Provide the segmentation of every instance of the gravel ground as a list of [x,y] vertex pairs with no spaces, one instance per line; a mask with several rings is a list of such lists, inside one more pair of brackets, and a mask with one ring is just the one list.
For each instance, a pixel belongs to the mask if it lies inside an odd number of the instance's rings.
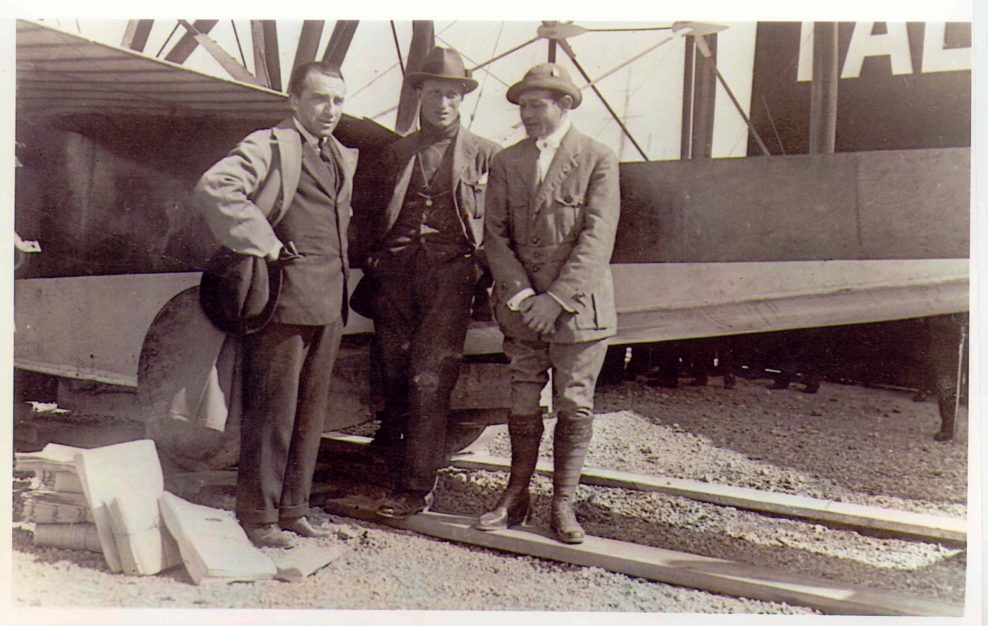
[[[967,440],[965,419],[958,442],[938,443],[931,438],[939,425],[934,402],[912,403],[908,392],[825,383],[816,395],[768,389],[768,382],[739,379],[737,389],[725,390],[715,378],[710,386],[661,389],[630,381],[598,390],[598,417],[587,466],[675,477],[956,517],[966,516]],[[29,480],[14,480],[13,601],[29,607],[153,607],[519,610],[690,613],[814,614],[805,607],[722,596],[607,572],[444,542],[372,523],[317,513],[313,517],[336,531],[330,538],[302,542],[346,546],[345,554],[324,569],[299,583],[267,582],[195,587],[183,568],[144,578],[109,573],[100,554],[34,547],[33,525],[18,519],[17,495],[29,486]],[[905,539],[762,514],[655,493],[580,486],[578,512],[591,534],[952,602],[964,601],[967,551],[961,546]],[[506,480],[506,473],[449,469],[442,471],[434,510],[473,516],[493,505]],[[546,528],[550,480],[539,477],[534,481],[535,525]],[[491,427],[477,448],[506,457],[510,451],[505,427]],[[232,509],[232,489],[212,488],[198,494],[197,502]],[[384,491],[380,484],[337,478],[333,487],[376,496]],[[551,419],[541,451],[551,459]]]

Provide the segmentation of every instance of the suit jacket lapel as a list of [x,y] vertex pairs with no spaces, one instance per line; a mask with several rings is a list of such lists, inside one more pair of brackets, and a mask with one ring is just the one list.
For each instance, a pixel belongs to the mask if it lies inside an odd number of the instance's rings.
[[396,154],[396,160],[401,169],[396,173],[391,198],[385,210],[384,222],[380,235],[385,237],[399,216],[412,175],[417,144],[417,140],[412,138],[417,134],[413,134],[403,140],[399,150]]
[[452,189],[455,190],[462,177],[463,172],[474,157],[477,149],[477,145],[472,136],[466,129],[460,128],[454,140],[452,162]]
[[282,187],[282,206],[274,208],[281,213],[271,222],[276,224],[288,209],[294,199],[301,173],[302,155],[302,140],[291,118],[287,118],[272,130],[279,153],[278,164],[280,168]]
[[352,148],[345,146],[337,140],[335,136],[331,136],[331,140],[335,146],[337,153],[340,157],[338,165],[339,165],[343,179],[340,183],[342,187],[346,181],[352,181],[355,173],[359,151],[358,149]]
[[551,197],[555,189],[566,177],[573,168],[578,152],[576,146],[579,138],[572,127],[563,138],[543,181],[536,194],[533,204],[533,215],[538,213]]
[[[317,149],[313,147],[306,141],[302,147],[303,157],[302,162],[304,167],[324,190],[329,195],[334,198],[338,195],[338,186],[343,180],[337,180],[337,176],[334,176],[327,163],[322,160],[318,153]],[[340,165],[338,175],[343,176],[342,167]]]
[[527,205],[530,211],[534,209],[532,202],[535,197],[538,190],[537,167],[538,150],[535,146],[535,142],[531,139],[527,139],[519,156],[515,161],[515,175],[519,181],[527,181],[523,188],[527,190]]

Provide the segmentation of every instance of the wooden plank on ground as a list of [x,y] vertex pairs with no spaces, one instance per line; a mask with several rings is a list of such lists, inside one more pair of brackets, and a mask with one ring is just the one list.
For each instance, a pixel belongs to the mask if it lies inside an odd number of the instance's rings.
[[[585,484],[665,493],[716,504],[837,523],[919,537],[960,542],[966,542],[966,520],[807,497],[663,476],[646,476],[619,471],[585,468],[580,481]],[[452,465],[459,468],[504,471],[510,469],[510,460],[486,455],[474,454],[455,458]],[[540,474],[552,476],[552,465],[541,461],[536,469]]]
[[167,526],[178,542],[182,557],[190,576],[197,585],[205,583],[264,580],[273,578],[278,573],[272,560],[251,543],[240,525],[230,512],[194,504],[168,492],[164,492],[159,500],[162,515]]
[[288,582],[297,582],[321,569],[347,552],[347,548],[343,546],[306,546],[282,552],[272,557],[277,570],[276,578]]
[[76,468],[96,524],[104,554],[111,571],[125,571],[130,574],[153,575],[180,563],[179,554],[162,523],[157,501],[163,490],[163,480],[160,464],[153,440],[141,440],[82,451],[75,455]]
[[593,566],[628,575],[726,595],[807,606],[829,614],[856,615],[962,616],[964,607],[960,605],[859,587],[838,582],[758,567],[736,562],[590,536],[580,545],[563,544],[541,532],[529,527],[487,532],[472,528],[475,518],[435,513],[423,513],[404,520],[385,520],[373,514],[377,502],[367,497],[351,497],[327,502],[325,508],[332,513],[367,519],[438,538],[588,567]]
[[[648,491],[655,491],[721,505],[849,525],[915,537],[966,543],[967,525],[965,520],[806,497],[662,476],[647,476],[611,470],[584,468],[580,481],[585,484]],[[473,452],[451,458],[451,465],[456,468],[495,471],[507,471],[510,467],[510,460]],[[324,435],[324,442],[340,448],[365,446],[370,443],[370,438],[333,432]],[[537,471],[546,476],[552,476],[552,464],[543,461],[538,464]]]

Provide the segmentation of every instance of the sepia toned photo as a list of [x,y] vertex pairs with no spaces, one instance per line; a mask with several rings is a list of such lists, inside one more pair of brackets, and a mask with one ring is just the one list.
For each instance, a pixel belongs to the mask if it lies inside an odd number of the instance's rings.
[[980,613],[979,540],[970,496],[975,385],[971,377],[972,78],[974,30],[970,21],[783,21],[559,20],[18,19],[14,24],[13,361],[11,602],[16,609],[265,609],[516,612],[532,622],[562,614],[614,615],[875,616],[976,619]]

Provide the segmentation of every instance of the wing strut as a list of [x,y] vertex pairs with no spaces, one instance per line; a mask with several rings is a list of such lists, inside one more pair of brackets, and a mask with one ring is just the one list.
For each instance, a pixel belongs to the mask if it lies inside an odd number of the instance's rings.
[[557,41],[559,46],[565,52],[584,79],[590,83],[590,87],[595,93],[626,136],[631,142],[646,162],[651,161],[645,152],[632,135],[626,126],[598,89],[596,85],[592,84],[592,80],[577,60],[574,52],[568,42],[564,38]]

